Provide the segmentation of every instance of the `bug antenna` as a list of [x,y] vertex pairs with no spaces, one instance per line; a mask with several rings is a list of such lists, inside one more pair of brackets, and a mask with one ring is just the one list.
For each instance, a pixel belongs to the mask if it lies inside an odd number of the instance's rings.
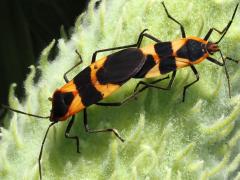
[[22,114],[29,116],[40,118],[44,119],[48,119],[51,117],[49,116],[41,116],[33,114],[28,113],[18,110],[12,108],[6,105],[2,104],[0,104],[1,107],[8,110]]
[[223,32],[222,36],[220,38],[216,43],[217,44],[221,41],[227,32],[231,25],[237,11],[237,9],[239,5],[239,2],[236,6],[231,19],[227,25],[222,32]]
[[41,165],[41,161],[42,155],[44,144],[48,134],[50,128],[56,123],[58,122],[52,122],[48,127],[46,132],[44,136],[44,139],[43,139],[40,151],[38,160],[39,170],[40,180],[42,180],[42,176]]

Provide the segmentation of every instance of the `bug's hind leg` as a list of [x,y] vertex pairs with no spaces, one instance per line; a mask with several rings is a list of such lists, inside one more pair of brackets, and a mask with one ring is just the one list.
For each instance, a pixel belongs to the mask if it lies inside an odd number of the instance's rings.
[[106,132],[113,132],[115,136],[121,140],[123,143],[124,141],[124,140],[119,134],[117,130],[113,128],[100,129],[96,130],[90,129],[88,125],[87,115],[87,111],[85,107],[84,112],[84,123],[85,131],[89,133],[93,133]]

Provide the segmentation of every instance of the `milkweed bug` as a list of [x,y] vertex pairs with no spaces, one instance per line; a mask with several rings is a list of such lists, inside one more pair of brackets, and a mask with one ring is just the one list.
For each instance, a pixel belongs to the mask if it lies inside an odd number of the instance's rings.
[[[150,34],[146,33],[147,28],[140,33],[137,43],[130,45],[99,50],[92,54],[92,63],[82,71],[69,81],[67,75],[68,73],[81,64],[82,60],[81,55],[76,51],[81,61],[68,70],[64,75],[65,84],[54,92],[52,98],[48,98],[52,103],[52,108],[50,116],[40,116],[20,111],[5,105],[0,105],[4,108],[19,113],[39,118],[49,118],[51,122],[47,129],[43,139],[38,159],[40,179],[42,179],[41,160],[44,144],[48,133],[51,127],[58,122],[66,120],[71,117],[65,132],[65,137],[71,139],[75,140],[77,147],[77,151],[79,154],[79,138],[76,136],[70,136],[69,134],[74,122],[75,114],[83,110],[84,124],[85,129],[87,133],[108,132],[113,132],[122,142],[124,141],[116,129],[112,128],[105,129],[93,130],[88,127],[87,107],[93,104],[104,106],[119,106],[131,99],[141,92],[150,87],[165,90],[171,89],[176,73],[177,69],[189,66],[196,76],[196,80],[185,86],[184,85],[183,100],[184,101],[187,88],[188,88],[199,80],[199,75],[194,65],[199,63],[206,59],[215,64],[220,66],[224,66],[228,82],[229,92],[230,97],[230,87],[229,76],[225,64],[226,59],[236,62],[239,62],[229,57],[224,57],[218,45],[227,32],[235,16],[239,4],[237,4],[231,19],[225,28],[221,32],[215,28],[211,28],[203,39],[192,36],[187,37],[183,25],[170,15],[164,3],[161,2],[168,17],[180,26],[182,38],[171,42],[162,42],[158,39]],[[167,87],[160,87],[155,84],[170,77],[162,78],[149,83],[142,81],[139,82],[134,90],[134,93],[120,102],[105,103],[100,101],[110,95],[131,78],[146,78],[155,77],[161,74],[165,74],[171,72],[173,73]],[[219,40],[214,43],[207,41],[214,30],[222,35]],[[144,36],[156,42],[156,44],[141,48],[140,46]],[[102,58],[96,61],[97,53],[115,50],[121,50]],[[209,56],[219,51],[223,62],[220,62]],[[138,89],[140,85],[145,85],[140,89]]]
[[[179,25],[181,30],[182,38],[171,42],[162,42],[158,39],[148,34],[143,34],[156,42],[156,44],[141,48],[141,51],[148,57],[149,61],[147,60],[144,66],[138,74],[137,77],[145,77],[145,78],[158,76],[161,74],[165,74],[173,71],[172,77],[167,87],[163,88],[155,85],[158,81],[158,80],[148,83],[140,81],[134,90],[136,91],[140,84],[145,85],[145,87],[150,87],[165,90],[169,90],[171,87],[175,77],[177,69],[186,67],[190,66],[191,69],[196,76],[196,80],[184,86],[183,96],[182,101],[185,101],[186,90],[195,83],[199,80],[199,75],[197,70],[194,65],[200,63],[206,59],[211,62],[219,66],[224,66],[225,71],[227,80],[228,81],[229,97],[231,97],[231,93],[229,75],[226,66],[226,59],[238,63],[238,61],[228,57],[224,57],[218,45],[221,41],[227,32],[231,25],[236,13],[239,4],[237,4],[234,11],[230,21],[228,23],[225,28],[221,31],[215,28],[211,28],[207,33],[203,39],[198,37],[192,36],[186,36],[184,28],[182,24],[170,15],[163,1],[162,4],[167,15],[170,19]],[[214,30],[221,35],[220,39],[216,42],[212,42],[208,41],[208,40]],[[220,62],[212,57],[210,56],[219,51],[222,61]]]
[[[147,29],[146,29],[140,34],[139,39],[145,37],[146,37],[156,42],[156,44],[140,48],[140,43],[136,46],[145,56],[146,60],[142,68],[133,78],[148,78],[155,77],[172,72],[172,75],[167,87],[162,87],[154,85],[164,79],[160,79],[148,83],[143,81],[140,81],[135,88],[133,94],[121,102],[107,103],[97,103],[95,104],[106,106],[119,106],[127,101],[133,97],[137,94],[148,88],[154,88],[164,90],[170,90],[176,75],[176,70],[182,68],[190,66],[191,69],[196,77],[196,80],[184,86],[182,102],[186,101],[185,100],[186,90],[200,79],[198,72],[194,65],[200,63],[206,59],[211,62],[219,66],[224,66],[226,77],[228,82],[229,96],[231,98],[231,90],[229,76],[226,66],[226,59],[236,63],[240,62],[229,57],[224,57],[218,45],[221,41],[227,32],[231,25],[237,11],[239,3],[236,6],[232,15],[231,19],[223,30],[221,31],[215,28],[211,28],[207,33],[203,39],[198,37],[192,36],[186,37],[186,34],[183,25],[170,15],[163,1],[162,3],[163,7],[168,17],[180,26],[182,38],[174,41],[163,42],[150,34],[146,33]],[[213,31],[215,31],[221,35],[220,39],[215,42],[208,41]],[[212,57],[210,56],[217,52],[219,52],[222,59],[222,63]],[[100,52],[118,49],[116,48],[107,49],[96,51],[93,57],[95,57],[97,52]],[[123,46],[117,48],[128,48],[133,46]],[[138,89],[140,85],[144,86],[139,90]]]
[[[80,61],[66,72],[63,77],[66,82],[61,88],[57,89],[49,99],[52,103],[52,107],[50,116],[41,116],[20,111],[12,108],[6,105],[1,104],[1,107],[19,113],[39,118],[45,118],[50,119],[51,122],[47,129],[43,139],[38,159],[40,179],[42,179],[41,162],[44,144],[51,127],[58,122],[66,120],[71,117],[69,122],[65,131],[65,138],[67,138],[75,140],[77,147],[77,151],[79,154],[79,140],[78,136],[70,136],[69,134],[74,122],[75,114],[83,110],[84,127],[86,132],[90,133],[107,132],[111,132],[123,142],[125,142],[116,129],[112,128],[93,130],[88,127],[87,107],[93,104],[105,106],[106,105],[110,106],[112,103],[98,103],[98,102],[111,94],[140,71],[146,62],[145,56],[139,48],[132,48],[135,47],[140,47],[144,35],[145,29],[139,36],[137,43],[132,45],[96,51],[92,57],[92,63],[78,74],[70,81],[68,79],[67,74],[83,62],[80,54],[76,51],[79,57]],[[111,54],[96,61],[96,56],[99,52],[111,50],[116,50],[119,49],[125,49]],[[124,102],[126,102],[146,88],[143,88],[126,98]],[[120,105],[113,102],[113,106]],[[162,78],[163,80],[167,78]]]

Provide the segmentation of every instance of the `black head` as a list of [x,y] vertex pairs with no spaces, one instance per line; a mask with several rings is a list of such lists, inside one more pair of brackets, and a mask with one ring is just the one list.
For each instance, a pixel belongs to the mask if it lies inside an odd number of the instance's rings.
[[220,50],[218,44],[216,43],[208,42],[206,46],[206,49],[208,53],[212,55],[216,52],[218,52]]
[[54,122],[55,121],[59,121],[67,119],[65,118],[68,112],[69,107],[74,97],[74,95],[70,92],[63,93],[63,92],[56,90],[58,91],[55,91],[52,98],[51,97],[52,104],[52,108],[51,112],[50,121]]

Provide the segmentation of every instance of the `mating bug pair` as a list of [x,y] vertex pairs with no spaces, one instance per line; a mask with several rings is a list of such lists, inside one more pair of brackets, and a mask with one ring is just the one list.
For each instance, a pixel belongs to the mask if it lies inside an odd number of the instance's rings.
[[[43,148],[49,129],[58,122],[66,120],[71,117],[65,132],[65,137],[76,141],[77,149],[79,153],[79,140],[78,136],[70,136],[69,134],[74,122],[75,114],[83,110],[84,125],[86,132],[92,133],[103,132],[112,132],[122,141],[124,141],[117,131],[118,130],[112,128],[96,130],[93,130],[88,127],[87,107],[93,104],[101,106],[120,106],[133,98],[148,88],[154,88],[164,90],[169,90],[172,86],[173,82],[175,78],[177,69],[190,66],[196,78],[194,81],[184,86],[183,95],[183,101],[185,100],[186,92],[188,88],[199,80],[199,75],[195,65],[206,59],[211,62],[220,66],[224,66],[226,75],[228,81],[229,95],[231,96],[229,77],[226,67],[226,60],[237,61],[229,57],[224,57],[218,45],[226,34],[235,16],[239,4],[237,4],[232,16],[225,28],[221,31],[215,28],[211,28],[203,39],[198,37],[190,36],[186,37],[186,34],[183,25],[171,16],[163,2],[162,5],[169,19],[177,23],[180,27],[182,38],[177,40],[167,42],[163,42],[150,34],[146,33],[147,29],[143,30],[139,35],[138,40],[135,44],[100,50],[96,51],[92,56],[92,60],[91,64],[78,74],[71,80],[68,80],[67,74],[82,63],[82,59],[79,53],[80,62],[67,71],[64,75],[65,85],[55,91],[52,97],[48,99],[52,102],[52,108],[50,116],[40,116],[16,110],[4,105],[2,107],[10,110],[16,112],[39,118],[49,118],[51,122],[45,134],[40,151],[38,162],[39,166],[40,179],[42,178],[41,163]],[[173,72],[167,86],[162,87],[155,84],[170,77],[163,78],[147,83],[141,80],[135,88],[133,94],[126,98],[120,102],[108,102],[110,103],[99,102],[121,87],[125,83],[132,78],[146,78],[157,77],[160,75]],[[97,53],[114,50],[121,50],[96,61]],[[214,30],[221,35],[218,41],[214,42],[209,42],[208,40]],[[153,40],[155,44],[140,48],[143,38],[147,38]],[[222,61],[222,63],[210,56],[219,51]]]

